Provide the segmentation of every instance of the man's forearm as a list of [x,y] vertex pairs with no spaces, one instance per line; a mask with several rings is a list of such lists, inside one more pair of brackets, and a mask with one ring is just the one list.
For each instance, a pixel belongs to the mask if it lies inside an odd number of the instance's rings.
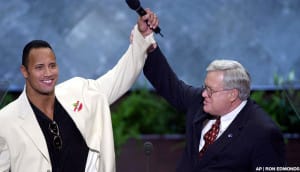
[[133,40],[126,52],[114,67],[114,68],[109,71],[104,75],[97,80],[98,84],[105,95],[106,93],[110,104],[112,103],[127,91],[131,88],[132,84],[135,82],[143,67],[147,56],[147,50],[149,46],[155,42],[154,38],[152,34],[144,38],[138,30],[136,25],[133,32]]

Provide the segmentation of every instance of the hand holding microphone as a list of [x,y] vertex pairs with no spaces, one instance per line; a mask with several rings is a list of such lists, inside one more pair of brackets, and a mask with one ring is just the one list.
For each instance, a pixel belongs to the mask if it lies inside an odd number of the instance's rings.
[[140,4],[139,0],[126,0],[126,1],[128,5],[131,9],[136,11],[139,15],[141,17],[142,21],[140,19],[138,22],[140,32],[144,35],[147,35],[152,32],[152,30],[156,33],[160,34],[163,38],[163,36],[160,32],[161,28],[160,30],[159,25],[158,27],[159,21],[156,15],[149,9],[144,10],[140,5]]
[[146,13],[143,17],[142,15],[138,21],[138,23],[139,29],[142,34],[145,33],[146,35],[149,34],[157,28],[158,26],[159,21],[157,17],[150,9],[146,9]]

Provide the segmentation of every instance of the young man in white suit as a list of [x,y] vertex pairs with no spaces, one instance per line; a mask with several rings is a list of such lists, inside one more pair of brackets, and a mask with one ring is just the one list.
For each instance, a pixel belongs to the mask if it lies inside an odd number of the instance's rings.
[[[76,77],[66,81],[56,86],[59,71],[55,55],[50,45],[45,41],[39,40],[35,40],[29,43],[24,47],[22,60],[21,71],[26,81],[26,84],[22,93],[16,100],[5,107],[0,112],[0,172],[7,172],[84,172],[115,172],[115,155],[110,113],[109,105],[125,93],[135,81],[141,70],[144,64],[148,48],[155,43],[151,28],[158,27],[158,19],[151,11],[147,10],[147,15],[139,19],[138,25],[134,29],[132,33],[133,39],[128,49],[119,61],[116,66],[99,78],[95,80],[87,79]],[[140,21],[147,21],[148,25],[144,22]]]

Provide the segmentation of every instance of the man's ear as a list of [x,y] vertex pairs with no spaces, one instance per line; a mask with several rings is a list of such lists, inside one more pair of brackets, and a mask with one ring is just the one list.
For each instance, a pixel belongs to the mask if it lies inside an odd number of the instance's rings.
[[28,77],[28,73],[27,68],[23,65],[21,65],[20,68],[20,70],[24,78],[27,78]]
[[230,101],[232,102],[236,100],[237,98],[238,100],[239,92],[237,89],[233,89],[232,91],[231,89],[231,92],[229,96],[230,96]]

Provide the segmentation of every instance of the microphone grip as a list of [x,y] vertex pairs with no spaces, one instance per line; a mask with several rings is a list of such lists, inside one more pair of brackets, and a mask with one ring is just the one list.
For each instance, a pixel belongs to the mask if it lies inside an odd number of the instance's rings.
[[[143,16],[147,14],[145,10],[140,6],[135,10],[140,16]],[[163,38],[163,36],[160,32],[161,30],[159,26],[158,25],[155,29],[151,29],[157,34],[160,34]],[[146,22],[147,24],[147,21]]]
[[147,14],[145,10],[140,6],[136,9],[136,12],[141,16],[143,16]]

